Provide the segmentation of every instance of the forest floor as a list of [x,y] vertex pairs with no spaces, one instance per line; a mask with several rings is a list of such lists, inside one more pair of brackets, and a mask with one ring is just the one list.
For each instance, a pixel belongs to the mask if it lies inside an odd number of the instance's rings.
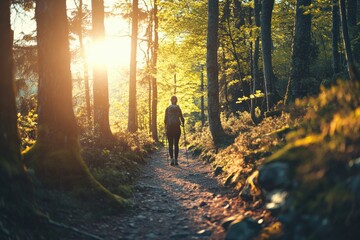
[[134,206],[119,214],[106,213],[106,206],[103,206],[104,211],[95,212],[86,207],[86,202],[68,200],[63,196],[58,206],[46,207],[46,203],[42,199],[44,211],[48,212],[54,221],[63,223],[76,229],[93,235],[93,237],[70,231],[65,228],[60,232],[66,240],[93,239],[102,239],[106,240],[123,239],[225,239],[225,232],[221,223],[227,217],[240,214],[247,214],[244,204],[236,193],[230,189],[222,186],[218,183],[210,164],[193,158],[189,155],[188,162],[184,150],[180,150],[179,157],[179,166],[170,166],[166,150],[162,148],[148,156],[147,163],[142,167],[142,171],[135,183],[132,199]]

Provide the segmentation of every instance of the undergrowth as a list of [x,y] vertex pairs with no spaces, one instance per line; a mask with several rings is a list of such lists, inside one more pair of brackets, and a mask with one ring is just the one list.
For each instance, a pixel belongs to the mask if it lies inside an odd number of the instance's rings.
[[126,197],[130,196],[132,190],[131,185],[140,171],[140,166],[145,163],[145,158],[150,151],[154,150],[157,147],[152,139],[148,134],[139,132],[137,133],[122,132],[115,134],[115,144],[109,148],[97,148],[94,140],[88,138],[89,136],[81,138],[84,142],[83,147],[83,159],[96,179],[109,189],[113,193]]
[[243,187],[247,178],[253,171],[256,167],[264,161],[265,157],[269,156],[274,151],[284,145],[284,133],[292,126],[297,125],[298,119],[292,119],[288,113],[284,113],[279,117],[273,117],[265,118],[260,124],[256,125],[252,122],[250,113],[246,112],[241,112],[236,115],[231,115],[228,117],[222,116],[222,122],[225,132],[231,136],[236,136],[234,143],[216,153],[215,149],[212,143],[209,128],[206,126],[199,131],[193,132],[190,136],[190,149],[202,159],[204,159],[211,163],[214,169],[217,169],[217,173],[221,172],[220,177],[224,185],[230,185],[239,191]]
[[[114,134],[114,141],[113,145],[106,148],[98,145],[96,139],[94,132],[87,127],[86,119],[83,117],[78,117],[80,133],[80,141],[82,149],[82,155],[83,159],[93,176],[102,184],[112,192],[123,197],[129,197],[131,193],[131,185],[140,168],[141,164],[145,163],[145,157],[150,151],[154,150],[156,146],[153,140],[148,133],[139,131],[135,133],[131,133],[126,131],[118,132]],[[18,114],[18,126],[21,143],[21,149],[25,150],[31,147],[36,141],[37,122],[38,118],[35,107],[29,105],[26,111],[20,111]]]
[[[356,82],[338,82],[337,86],[327,89],[323,88],[319,96],[296,102],[296,109],[306,109],[306,114],[303,121],[298,129],[289,133],[286,138],[288,142],[286,146],[266,160],[266,165],[275,162],[283,162],[289,164],[292,175],[290,180],[294,186],[289,192],[292,200],[290,208],[296,209],[298,215],[302,217],[309,216],[312,221],[319,219],[328,223],[323,229],[328,231],[327,239],[337,239],[341,238],[348,239],[359,234],[358,224],[360,217],[360,198],[359,179],[360,151],[360,84]],[[308,231],[305,237],[319,239],[314,231]]]
[[[249,113],[242,113],[237,117],[222,118],[222,124],[228,134],[237,135],[233,144],[216,152],[211,142],[211,134],[206,126],[199,131],[194,131],[191,135],[191,147],[195,153],[212,164],[216,175],[219,174],[219,178],[225,185],[229,185],[239,191],[240,195],[248,186],[250,193],[250,198],[244,200],[261,202],[262,194],[257,185],[258,167],[276,161],[289,163],[293,183],[290,184],[295,187],[290,191],[292,202],[291,209],[295,209],[300,216],[296,219],[306,218],[325,220],[330,223],[327,230],[332,234],[326,239],[338,239],[342,236],[349,236],[353,233],[358,234],[357,224],[360,218],[360,192],[359,188],[360,143],[360,83],[338,82],[338,84],[329,88],[322,88],[319,96],[299,100],[283,109],[282,116],[266,118],[257,126],[253,125]],[[302,233],[306,239],[316,239],[317,234],[308,229]],[[294,223],[290,225],[296,228],[298,224]],[[259,239],[270,239],[263,236]],[[276,222],[271,224],[277,225],[280,223]]]

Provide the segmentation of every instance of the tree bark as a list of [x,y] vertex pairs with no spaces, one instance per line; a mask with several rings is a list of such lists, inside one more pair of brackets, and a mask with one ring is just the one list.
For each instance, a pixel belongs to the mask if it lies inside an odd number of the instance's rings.
[[201,98],[201,121],[202,127],[204,127],[205,121],[205,106],[204,101],[205,103],[204,98],[204,67],[202,64],[200,67],[200,82],[201,80],[200,84]]
[[219,91],[218,72],[218,57],[217,53],[218,47],[218,38],[219,4],[218,0],[208,0],[208,20],[207,47],[207,54],[206,58],[207,66],[208,90],[208,113],[210,130],[213,140],[215,146],[218,147],[224,141],[225,133],[222,127],[220,119]]
[[[109,118],[109,104],[108,81],[107,68],[106,64],[102,63],[98,63],[93,65],[93,92],[94,120],[94,124],[95,134],[98,139],[98,142],[105,145],[113,143],[113,136],[110,129]],[[93,43],[102,45],[105,37],[104,16],[104,0],[92,0],[92,31]]]
[[137,101],[136,92],[136,66],[137,46],[138,24],[138,0],[133,0],[132,9],[132,19],[131,42],[131,52],[130,69],[129,92],[129,98],[128,121],[128,131],[132,132],[136,132],[138,128],[137,117],[137,106],[136,99]]
[[35,171],[36,176],[41,180],[43,184],[53,188],[57,188],[70,190],[77,189],[77,191],[90,196],[104,197],[111,203],[115,203],[115,207],[124,207],[127,202],[125,199],[113,195],[95,180],[84,163],[81,156],[78,131],[73,110],[72,97],[72,82],[70,70],[70,58],[68,34],[69,34],[66,11],[66,0],[49,1],[47,0],[36,0],[35,16],[37,24],[38,57],[39,71],[38,104],[39,106],[37,140],[34,146],[26,152],[24,156],[28,164],[32,166]]
[[345,57],[346,55],[348,73],[351,81],[358,81],[359,79],[357,76],[356,70],[354,64],[353,56],[351,46],[348,28],[347,24],[347,20],[346,7],[345,0],[339,0],[340,11],[341,15],[341,21],[342,27],[343,37],[345,48]]
[[[20,140],[17,127],[17,113],[15,99],[15,93],[13,77],[13,65],[12,54],[13,34],[10,23],[10,0],[2,0],[0,3],[0,147],[0,197],[1,201],[0,206],[0,221],[2,229],[11,229],[11,235],[4,234],[4,231],[0,231],[0,239],[9,239],[9,236],[14,239],[36,239],[36,233],[39,227],[34,222],[35,212],[34,203],[33,188],[30,179],[24,169],[21,157],[20,148]],[[27,235],[22,236],[22,232]]]
[[83,0],[79,0],[78,12],[79,16],[79,32],[78,32],[80,48],[81,56],[83,63],[83,73],[85,92],[86,111],[87,115],[87,124],[91,129],[91,107],[90,92],[88,72],[88,64],[87,62],[85,50],[83,38],[83,10]]
[[347,21],[350,28],[352,28],[356,26],[357,24],[357,8],[358,0],[347,0]]
[[267,111],[271,110],[273,106],[273,98],[274,94],[273,89],[274,89],[273,76],[272,60],[271,51],[272,42],[271,35],[271,26],[272,12],[274,4],[274,0],[267,0],[262,2],[261,21],[261,31],[262,49],[263,57],[264,79],[265,93],[267,105]]
[[288,84],[288,87],[285,99],[285,102],[291,102],[300,97],[306,96],[307,91],[302,84],[303,80],[309,77],[310,71],[310,53],[311,31],[311,13],[305,14],[306,8],[311,4],[311,0],[298,0],[296,6],[295,31],[294,36],[294,40],[292,48],[292,54],[290,76]]
[[[255,41],[253,55],[252,60],[253,58],[252,65],[252,79],[253,79],[251,88],[250,90],[251,94],[255,94],[257,90],[261,90],[260,87],[260,83],[259,62],[259,58],[260,48],[259,44],[260,40],[260,36],[258,34],[255,39]],[[251,117],[253,121],[255,124],[259,124],[262,120],[262,116],[257,116],[255,110],[258,104],[259,100],[255,98],[251,98],[251,107],[250,111]],[[261,23],[260,22],[260,8],[261,10],[260,0],[254,0],[254,14],[255,26],[259,28],[260,28]]]
[[243,10],[242,4],[242,0],[234,0],[234,7],[233,9],[235,21],[235,27],[238,29],[240,29],[240,27],[245,25],[244,8]]
[[339,9],[338,0],[333,0],[332,5],[332,45],[333,73],[336,74],[340,72],[340,63],[339,44],[340,26],[340,22]]
[[157,15],[158,13],[158,5],[157,0],[154,0],[153,18],[154,20],[154,39],[152,57],[152,94],[153,92],[152,99],[152,123],[151,127],[152,131],[152,137],[156,143],[157,142],[159,141],[158,137],[157,124],[157,105],[158,101],[157,80],[157,67],[158,47],[159,43],[158,38],[158,32],[159,24],[158,20],[159,20]]

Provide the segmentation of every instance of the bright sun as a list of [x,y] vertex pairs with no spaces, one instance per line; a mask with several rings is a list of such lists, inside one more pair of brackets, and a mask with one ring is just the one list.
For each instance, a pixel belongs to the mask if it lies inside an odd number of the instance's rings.
[[89,64],[94,65],[106,65],[110,67],[121,66],[128,66],[130,63],[130,42],[127,38],[113,37],[108,37],[103,41],[101,41],[90,44],[87,49],[87,57]]

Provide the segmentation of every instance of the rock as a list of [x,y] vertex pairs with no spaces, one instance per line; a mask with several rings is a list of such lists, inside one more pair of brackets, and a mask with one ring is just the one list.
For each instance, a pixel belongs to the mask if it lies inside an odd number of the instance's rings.
[[319,239],[326,239],[326,238],[331,232],[333,227],[331,224],[329,219],[328,218],[324,218],[317,215],[305,215],[301,217],[303,222],[305,226],[306,224],[306,229],[311,229],[314,235],[318,236]]
[[229,205],[229,202],[228,201],[224,201],[221,205],[223,207],[225,207]]
[[232,205],[228,204],[222,207],[225,209],[229,209],[230,211],[231,207],[231,206]]
[[288,192],[287,191],[279,190],[275,190],[268,193],[267,192],[266,199],[266,208],[272,211],[273,212],[278,212],[286,205],[286,201],[288,196]]
[[222,220],[221,222],[221,226],[226,230],[227,230],[231,223],[235,221],[237,218],[236,216],[231,216],[229,217],[228,217]]
[[136,218],[140,220],[145,220],[148,218],[146,216],[142,215],[138,215]]
[[253,197],[251,194],[251,191],[250,186],[247,182],[240,192],[239,195],[241,198],[243,200],[249,202],[247,201],[252,201]]
[[357,176],[350,177],[347,181],[347,183],[349,187],[352,194],[358,199],[360,199],[360,175],[355,175]]
[[201,216],[201,219],[204,220],[211,220],[211,216],[210,216],[206,214],[205,214]]
[[146,236],[146,239],[157,239],[160,237],[156,235],[157,234],[152,233],[148,233]]
[[349,167],[352,172],[356,173],[360,172],[360,157],[356,159],[349,162]]
[[275,162],[263,165],[259,168],[259,174],[258,181],[261,187],[267,191],[271,191],[275,189],[288,189],[292,184],[292,182],[290,176],[289,166],[287,163],[283,162]]
[[224,183],[225,186],[229,186],[231,183],[234,176],[234,174],[230,174],[226,179]]
[[200,207],[206,206],[208,204],[206,202],[202,201],[199,206]]
[[198,237],[199,236],[204,237],[212,236],[210,235],[212,234],[210,230],[206,229],[204,229],[197,232]]
[[132,228],[136,228],[136,227],[135,223],[131,222],[127,225]]
[[187,239],[189,237],[190,233],[191,232],[185,231],[178,231],[180,232],[175,232],[170,235],[170,239]]
[[254,238],[258,235],[262,228],[261,227],[257,222],[257,221],[251,218],[247,217],[241,220],[239,220],[233,221],[230,225],[228,230],[226,234],[225,240],[250,240]]
[[215,177],[216,176],[220,175],[223,171],[222,172],[222,167],[218,166],[218,168],[217,166],[214,172]]

